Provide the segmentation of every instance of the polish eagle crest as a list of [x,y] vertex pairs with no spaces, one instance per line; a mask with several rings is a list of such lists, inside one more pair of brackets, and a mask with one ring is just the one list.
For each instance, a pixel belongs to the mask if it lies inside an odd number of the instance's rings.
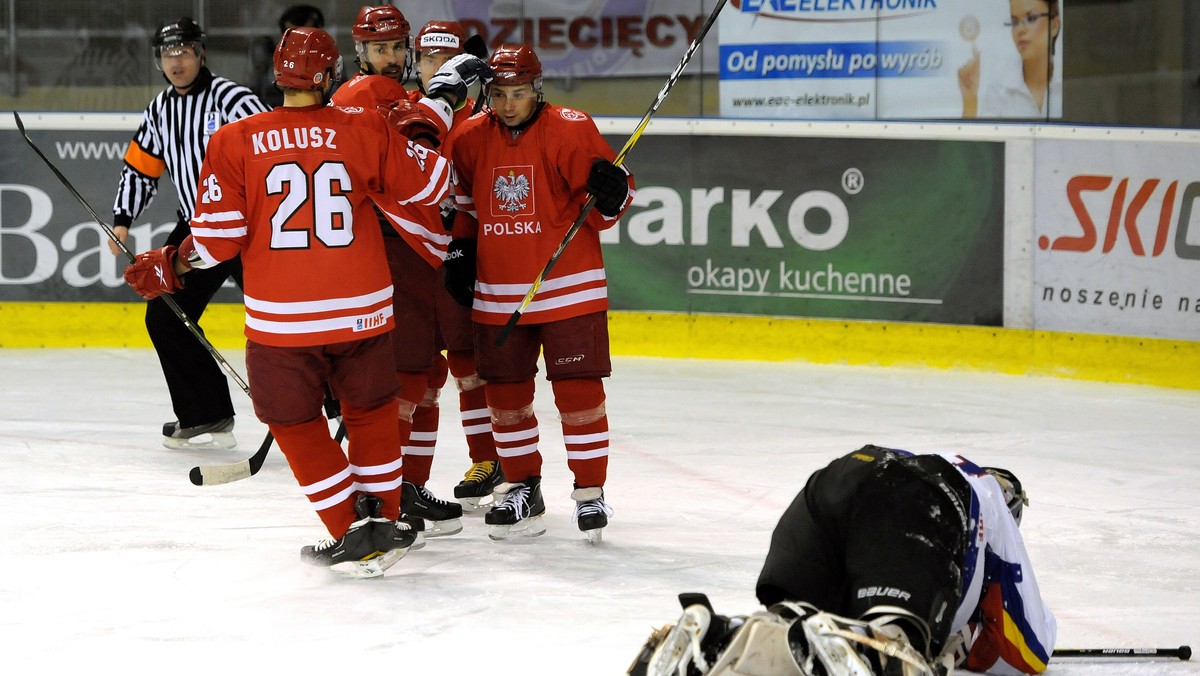
[[526,202],[530,193],[530,183],[528,177],[523,174],[517,175],[514,170],[509,170],[507,176],[502,174],[496,177],[493,188],[495,198],[501,202],[500,208],[512,214],[526,209]]

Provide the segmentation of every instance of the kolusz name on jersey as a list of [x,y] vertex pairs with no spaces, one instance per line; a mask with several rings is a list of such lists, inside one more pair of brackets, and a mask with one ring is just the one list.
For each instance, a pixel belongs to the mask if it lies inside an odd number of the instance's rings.
[[253,133],[251,137],[254,155],[291,149],[319,148],[324,147],[334,150],[338,149],[335,142],[336,130],[313,126],[306,128],[301,127],[295,128],[272,129]]

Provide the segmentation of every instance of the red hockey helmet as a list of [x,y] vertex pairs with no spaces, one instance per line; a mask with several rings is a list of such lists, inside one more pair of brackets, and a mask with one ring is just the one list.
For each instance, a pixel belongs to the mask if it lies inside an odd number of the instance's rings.
[[457,21],[430,21],[423,26],[417,35],[415,47],[418,52],[432,52],[437,51],[455,54],[463,53],[466,40],[465,32]]
[[342,62],[336,43],[328,33],[321,29],[309,27],[295,27],[285,32],[274,53],[274,71],[276,83],[279,87],[300,90],[318,90],[323,88],[329,71],[335,81],[342,78]]
[[352,37],[355,42],[389,41],[406,40],[410,36],[411,27],[401,11],[393,5],[383,5],[379,6],[363,6],[360,10],[351,31]]
[[542,78],[542,65],[533,48],[527,45],[503,44],[492,54],[489,63],[495,72],[495,78],[491,84],[495,86],[506,86],[532,84],[534,88],[540,91]]

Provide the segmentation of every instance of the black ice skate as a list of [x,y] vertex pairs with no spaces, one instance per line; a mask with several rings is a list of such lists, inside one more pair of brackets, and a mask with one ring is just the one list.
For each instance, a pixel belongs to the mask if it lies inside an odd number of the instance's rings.
[[461,532],[463,527],[460,518],[463,512],[462,505],[437,498],[424,486],[418,486],[408,481],[402,481],[401,508],[402,513],[408,516],[418,517],[428,522],[424,535],[428,537],[448,536]]
[[415,540],[410,550],[418,550],[422,548],[426,545],[425,534],[426,526],[423,518],[405,514],[402,512],[398,521],[409,525],[409,529],[415,533]]
[[498,461],[474,462],[465,474],[463,480],[454,488],[454,496],[466,510],[475,510],[481,508],[481,502],[487,498],[491,498],[490,504],[496,504],[499,499],[494,492],[497,486],[504,482],[503,472]]
[[407,553],[415,538],[410,527],[380,517],[382,501],[375,496],[360,493],[355,504],[355,511],[359,519],[355,521],[341,538],[324,540],[313,546],[306,546],[301,549],[301,560],[312,565],[326,567],[350,577],[370,578],[379,576]]
[[572,490],[571,498],[576,501],[576,505],[573,519],[591,544],[599,544],[602,539],[602,529],[608,525],[608,517],[613,515],[613,510],[604,501],[603,487],[589,487]]
[[545,532],[545,527],[542,521],[545,507],[540,486],[540,477],[531,477],[522,482],[502,484],[497,491],[503,493],[503,498],[485,514],[485,523],[491,526],[489,538],[499,541],[520,538],[535,537]]
[[216,421],[191,427],[181,428],[179,421],[165,423],[162,428],[163,444],[166,448],[177,450],[227,449],[236,447],[237,443],[232,433],[234,425],[234,418],[230,417]]

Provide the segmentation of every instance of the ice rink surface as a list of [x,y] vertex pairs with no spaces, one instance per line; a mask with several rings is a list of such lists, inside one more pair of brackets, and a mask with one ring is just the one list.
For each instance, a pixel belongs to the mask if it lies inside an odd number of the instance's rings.
[[[607,499],[616,511],[601,546],[589,546],[571,522],[570,479],[548,385],[540,379],[537,410],[541,425],[548,532],[522,544],[489,541],[480,514],[464,518],[465,530],[410,554],[379,580],[346,580],[300,563],[297,551],[325,534],[276,449],[259,475],[224,486],[192,487],[189,468],[247,458],[266,434],[243,393],[233,386],[239,450],[173,452],[160,446],[159,425],[173,418],[156,357],[148,350],[0,350],[0,642],[5,674],[64,673],[84,666],[122,673],[425,674],[623,674],[652,628],[677,618],[679,591],[707,592],[719,613],[736,614],[755,611],[753,586],[775,522],[812,470],[868,442],[920,451],[951,451],[1017,472],[1032,499],[1022,526],[1044,596],[1059,619],[1059,647],[1169,647],[1200,643],[1200,440],[1200,392],[977,373],[768,363],[623,358],[607,384],[612,435]],[[442,433],[430,488],[447,499],[468,463],[452,388],[443,392]],[[1050,674],[1198,674],[1200,666],[1192,662],[1061,661],[1051,663]],[[241,375],[246,372],[239,350],[224,353]]]

